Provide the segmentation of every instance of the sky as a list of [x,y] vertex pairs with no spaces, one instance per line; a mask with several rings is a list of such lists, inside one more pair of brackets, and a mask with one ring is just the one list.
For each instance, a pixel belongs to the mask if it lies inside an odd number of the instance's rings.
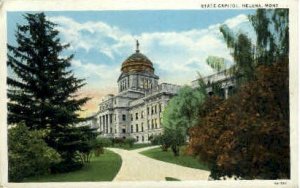
[[[255,10],[219,10],[184,10],[128,11],[57,11],[45,12],[47,19],[57,24],[56,29],[60,32],[59,36],[61,39],[62,43],[70,43],[70,47],[61,55],[75,55],[72,61],[72,69],[77,77],[86,79],[87,85],[79,91],[81,96],[87,96],[92,98],[83,108],[82,116],[88,116],[96,112],[102,97],[110,93],[117,94],[117,79],[120,74],[120,70],[122,62],[135,51],[136,40],[139,40],[141,53],[147,56],[154,64],[155,72],[160,78],[160,84],[165,82],[182,85],[190,85],[193,80],[197,79],[199,72],[203,77],[214,73],[213,69],[207,65],[205,60],[209,56],[216,56],[225,58],[227,67],[233,64],[233,60],[227,47],[219,28],[222,24],[226,24],[234,33],[246,33],[254,42],[255,38],[255,33],[252,26],[246,15],[255,14]],[[22,25],[26,23],[22,15],[26,12],[9,12],[7,16],[8,43],[12,45],[16,45],[15,34],[17,24]]]

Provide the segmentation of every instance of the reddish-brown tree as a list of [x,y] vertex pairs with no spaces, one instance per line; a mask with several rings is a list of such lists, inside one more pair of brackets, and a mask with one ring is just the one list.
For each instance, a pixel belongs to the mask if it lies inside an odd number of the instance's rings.
[[211,167],[211,178],[218,179],[228,176],[233,176],[245,179],[274,179],[289,178],[290,174],[289,120],[289,95],[288,72],[288,61],[276,63],[270,65],[262,65],[255,69],[255,78],[251,81],[241,86],[238,92],[227,100],[222,101],[216,97],[210,99],[205,103],[206,107],[202,107],[201,120],[198,125],[190,129],[190,136],[189,151],[198,156]]

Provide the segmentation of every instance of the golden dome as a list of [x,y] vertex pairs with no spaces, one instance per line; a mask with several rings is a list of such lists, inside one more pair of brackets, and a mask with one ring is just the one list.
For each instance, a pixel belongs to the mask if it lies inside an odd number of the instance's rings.
[[154,73],[153,63],[149,60],[146,56],[139,52],[139,48],[138,50],[139,44],[137,40],[137,47],[136,52],[127,58],[122,64],[121,70],[123,73],[136,72],[143,72]]

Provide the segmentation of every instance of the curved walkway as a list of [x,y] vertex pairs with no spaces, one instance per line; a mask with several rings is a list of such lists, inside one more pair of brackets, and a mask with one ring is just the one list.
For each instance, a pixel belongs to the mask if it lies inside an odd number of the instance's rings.
[[133,150],[125,150],[117,148],[107,148],[110,150],[120,155],[122,159],[122,165],[120,170],[116,176],[113,181],[146,181],[165,180],[165,177],[169,177],[176,178],[182,180],[208,180],[209,175],[209,171],[202,170],[185,167],[174,164],[161,161],[150,158],[138,153],[158,146],[153,146],[155,147],[150,147]]

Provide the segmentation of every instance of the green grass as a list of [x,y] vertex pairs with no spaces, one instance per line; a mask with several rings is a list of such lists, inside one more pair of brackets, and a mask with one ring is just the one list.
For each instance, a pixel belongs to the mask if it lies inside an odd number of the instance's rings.
[[141,152],[140,153],[151,158],[152,158],[163,161],[176,164],[179,165],[189,167],[198,169],[209,170],[208,166],[205,164],[200,162],[199,160],[192,156],[185,155],[181,154],[184,152],[181,152],[180,156],[175,157],[171,151],[170,150],[166,151],[167,152],[161,150],[161,148],[155,148],[153,149],[152,149]]
[[83,167],[81,170],[76,171],[67,173],[57,174],[53,174],[42,176],[36,177],[32,177],[25,180],[25,182],[67,182],[90,181],[112,181],[118,172],[121,166],[122,162],[121,157],[117,154],[108,150],[105,150],[104,154],[103,154],[98,157],[92,157],[91,162]]
[[165,177],[165,180],[168,181],[182,181],[176,178],[170,177]]
[[131,150],[147,147],[152,146],[154,146],[149,143],[144,143],[142,144],[134,144],[131,148],[129,145],[125,144],[122,145],[116,144],[113,146],[110,147],[114,148],[118,148],[127,150]]

